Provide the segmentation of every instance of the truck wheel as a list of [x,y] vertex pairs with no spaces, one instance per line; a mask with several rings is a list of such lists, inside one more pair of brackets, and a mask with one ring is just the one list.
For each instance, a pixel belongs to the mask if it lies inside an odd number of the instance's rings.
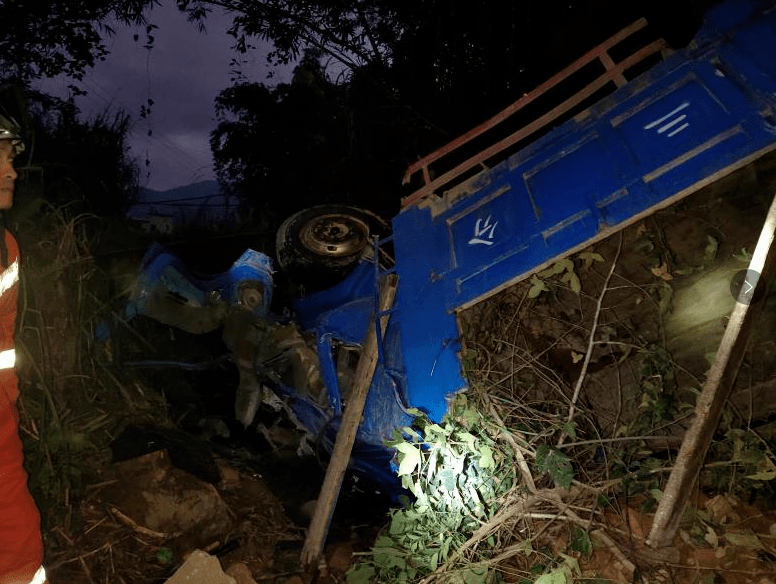
[[276,253],[278,262],[281,268],[297,273],[301,271],[345,273],[348,269],[354,266],[371,245],[372,235],[382,236],[387,232],[388,226],[382,219],[370,212],[362,209],[340,205],[326,205],[309,208],[299,212],[286,219],[277,232],[276,241]]

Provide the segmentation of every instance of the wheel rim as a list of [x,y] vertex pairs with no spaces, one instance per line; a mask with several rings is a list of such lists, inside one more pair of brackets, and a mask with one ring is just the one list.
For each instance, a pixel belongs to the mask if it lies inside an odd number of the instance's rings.
[[304,225],[300,231],[299,238],[303,246],[316,254],[329,257],[347,257],[359,253],[367,244],[369,240],[369,227],[365,222],[351,215],[339,213],[333,213],[316,217]]

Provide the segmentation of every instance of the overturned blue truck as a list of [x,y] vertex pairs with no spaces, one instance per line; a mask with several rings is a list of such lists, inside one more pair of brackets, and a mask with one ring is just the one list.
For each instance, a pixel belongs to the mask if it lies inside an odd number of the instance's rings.
[[[266,255],[248,249],[229,271],[205,279],[193,276],[174,255],[155,245],[146,256],[132,296],[131,310],[196,333],[220,326],[241,372],[235,416],[248,425],[261,401],[281,400],[296,420],[330,452],[353,384],[353,375],[370,322],[387,314],[387,327],[378,333],[378,358],[351,458],[351,467],[387,485],[397,484],[384,441],[414,418],[407,410],[415,407],[437,421],[446,413],[449,398],[468,386],[462,372],[457,312],[721,178],[776,149],[776,5],[772,2],[732,0],[712,8],[691,44],[674,52],[660,39],[638,45],[623,59],[611,56],[647,24],[641,19],[603,43],[490,120],[410,166],[403,181],[415,188],[391,222],[390,237],[374,239],[376,218],[364,211],[333,206],[310,209],[287,220],[278,233],[278,262],[283,269],[315,269],[324,264],[342,275],[341,281],[324,290],[294,299],[291,319],[270,314],[274,264]],[[386,314],[376,310],[380,281],[394,272],[398,278],[395,301]],[[514,132],[509,122],[530,103],[544,112]],[[595,71],[581,87],[568,80],[582,69]],[[482,137],[492,137],[491,146],[481,149]],[[392,261],[384,251],[390,243]]]

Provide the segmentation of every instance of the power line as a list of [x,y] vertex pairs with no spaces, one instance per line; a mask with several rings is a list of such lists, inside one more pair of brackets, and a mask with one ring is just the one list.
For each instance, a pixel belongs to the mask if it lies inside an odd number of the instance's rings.
[[[157,133],[152,133],[151,135],[137,138],[138,146],[145,141],[145,155],[151,163],[158,163],[160,157],[155,157],[153,153],[154,150],[162,149],[164,154],[176,165],[178,169],[185,172],[189,178],[189,182],[197,182],[198,177],[204,179],[205,175],[203,171],[212,174],[213,165],[212,161],[202,164],[202,158],[195,156],[190,152],[173,142],[165,136]],[[212,158],[212,153],[208,153]]]
[[201,208],[209,208],[230,209],[234,208],[235,205],[215,203],[207,203],[201,204],[191,203],[175,204],[160,202],[137,202],[133,206],[162,207],[167,207],[178,208],[182,207]]
[[211,195],[205,195],[199,196],[185,197],[178,199],[167,199],[159,200],[159,202],[169,203],[184,202],[203,200],[205,200],[216,197],[222,197],[229,198],[234,196],[232,195],[227,196],[220,194],[213,194]]

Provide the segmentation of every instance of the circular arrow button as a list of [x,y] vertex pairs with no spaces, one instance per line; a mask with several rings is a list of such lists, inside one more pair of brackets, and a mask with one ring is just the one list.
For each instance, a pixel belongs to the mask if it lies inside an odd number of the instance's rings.
[[731,280],[730,285],[730,292],[737,302],[748,305],[757,302],[763,298],[765,294],[765,285],[761,276],[757,271],[749,270],[741,270],[736,273]]

